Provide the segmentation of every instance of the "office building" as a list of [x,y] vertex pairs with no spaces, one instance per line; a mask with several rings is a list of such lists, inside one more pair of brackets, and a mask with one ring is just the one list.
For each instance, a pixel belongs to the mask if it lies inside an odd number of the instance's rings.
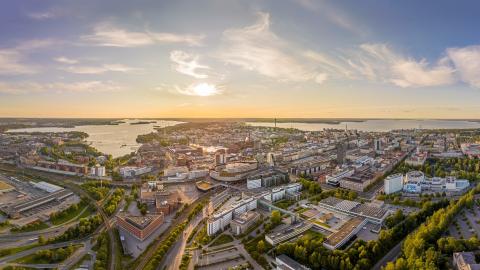
[[402,190],[403,188],[403,174],[399,173],[398,173],[391,175],[387,176],[384,180],[384,190],[385,194],[391,194]]
[[245,233],[248,229],[251,226],[260,218],[260,214],[256,212],[252,211],[248,211],[244,213],[233,219],[230,223],[230,227],[231,229],[233,234],[238,235]]
[[125,232],[133,236],[137,239],[141,241],[145,240],[147,238],[156,230],[163,224],[164,217],[162,213],[157,215],[135,216],[121,215],[117,215],[116,218],[117,222],[117,226]]
[[207,235],[215,235],[217,232],[222,231],[228,226],[233,219],[248,211],[253,210],[257,208],[257,199],[252,197],[248,197],[234,202],[220,210],[214,213],[207,221]]

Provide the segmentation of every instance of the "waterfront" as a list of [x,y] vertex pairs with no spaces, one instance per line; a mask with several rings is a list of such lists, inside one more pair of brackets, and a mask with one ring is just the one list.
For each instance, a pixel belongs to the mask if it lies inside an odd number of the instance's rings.
[[173,126],[182,122],[172,121],[158,120],[143,124],[130,124],[140,121],[138,120],[122,120],[126,123],[121,123],[117,125],[93,125],[77,126],[72,128],[50,127],[35,128],[15,129],[7,131],[9,132],[58,132],[79,131],[87,133],[89,136],[86,141],[103,153],[110,154],[114,157],[123,156],[137,150],[140,145],[136,141],[137,136],[143,134],[147,134],[155,131],[155,126],[165,127],[166,126]]
[[[467,121],[463,120],[432,120],[428,119],[422,120],[407,120],[385,119],[380,120],[369,120],[353,122],[342,122],[333,124],[321,123],[303,123],[299,122],[285,123],[277,123],[276,126],[282,128],[294,128],[305,131],[317,131],[325,129],[346,129],[374,132],[384,132],[392,130],[401,129],[463,129],[480,128],[480,122]],[[255,126],[275,127],[273,122],[247,122],[248,125]]]

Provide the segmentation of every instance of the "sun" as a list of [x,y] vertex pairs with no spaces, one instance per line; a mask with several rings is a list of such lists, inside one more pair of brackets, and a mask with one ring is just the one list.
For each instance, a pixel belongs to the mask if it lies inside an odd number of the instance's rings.
[[192,91],[193,89],[193,94],[199,96],[209,96],[213,95],[218,94],[218,91],[215,85],[206,83],[201,83],[194,85]]

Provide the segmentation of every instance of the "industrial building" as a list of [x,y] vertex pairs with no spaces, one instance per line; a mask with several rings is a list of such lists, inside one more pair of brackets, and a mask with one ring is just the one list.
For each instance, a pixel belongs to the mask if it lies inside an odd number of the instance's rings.
[[1,210],[7,214],[12,218],[20,218],[21,214],[26,211],[31,210],[44,205],[51,202],[58,202],[62,201],[68,197],[73,195],[73,192],[63,189],[58,190],[41,197],[26,201],[14,205],[4,206]]
[[320,206],[331,211],[346,214],[350,216],[356,217],[365,218],[369,221],[376,224],[381,224],[384,220],[390,213],[385,209],[374,206],[353,201],[339,199],[334,197],[329,197],[322,200],[317,204]]

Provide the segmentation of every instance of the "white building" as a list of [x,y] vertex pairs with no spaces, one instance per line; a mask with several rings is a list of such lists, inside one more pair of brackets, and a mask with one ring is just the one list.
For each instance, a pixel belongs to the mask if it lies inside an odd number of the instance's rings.
[[188,173],[189,171],[187,167],[185,166],[175,166],[173,167],[169,167],[165,169],[164,170],[164,176],[168,176],[167,177],[171,176],[175,176],[180,173]]
[[260,178],[256,179],[247,179],[247,189],[251,189],[260,188],[261,186],[262,179]]
[[354,173],[354,169],[345,169],[331,174],[326,176],[326,182],[329,184],[335,185],[339,185],[339,181],[344,178],[352,176]]
[[403,186],[403,174],[399,173],[391,175],[390,175],[385,178],[384,181],[384,190],[385,194],[389,194],[397,192],[402,190]]
[[52,193],[58,191],[63,190],[63,188],[59,186],[54,185],[46,182],[40,181],[42,182],[36,182],[30,181],[30,185],[31,184],[36,188],[40,189],[49,193]]
[[248,211],[253,210],[257,208],[257,199],[250,197],[245,198],[233,203],[229,206],[221,211],[216,213],[214,213],[212,217],[208,219],[207,224],[207,235],[215,235],[217,232],[222,231],[229,225],[232,219]]
[[151,172],[152,168],[150,167],[123,167],[119,169],[120,174],[123,178],[127,178],[134,177],[147,173]]
[[106,170],[104,166],[101,166],[97,164],[96,166],[92,166],[90,169],[90,174],[91,176],[100,177],[105,177],[106,175]]
[[200,169],[198,170],[191,170],[188,174],[188,178],[190,179],[194,179],[208,176],[209,170],[205,169]]

